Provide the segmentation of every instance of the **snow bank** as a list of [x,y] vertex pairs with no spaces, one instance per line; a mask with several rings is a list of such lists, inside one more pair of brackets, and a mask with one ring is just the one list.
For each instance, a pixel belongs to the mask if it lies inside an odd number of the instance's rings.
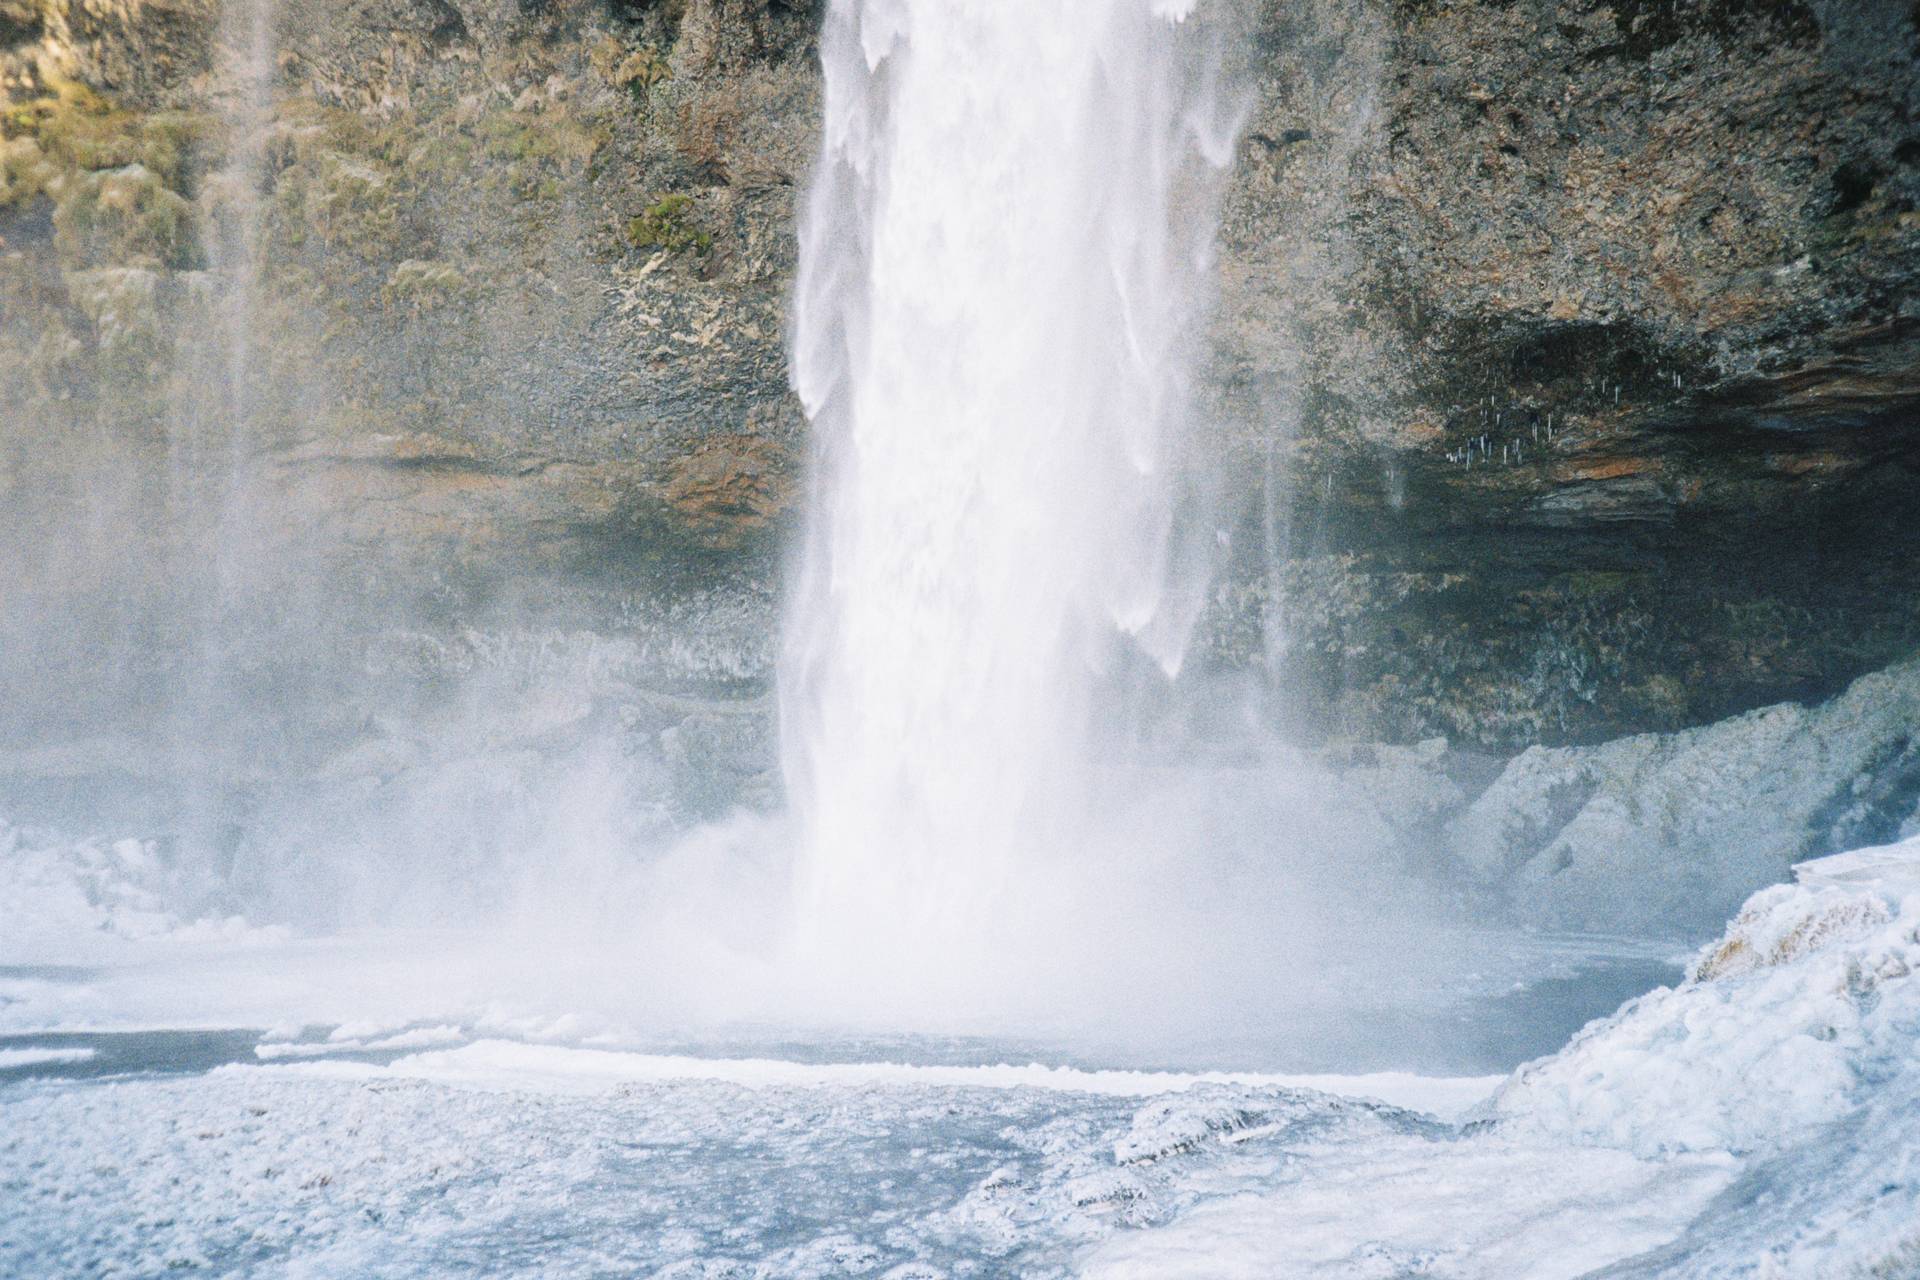
[[1103,1280],[1441,1276],[1453,1280],[1604,1276],[1627,1280],[1706,1280],[1713,1277],[1819,1280],[1920,1275],[1920,838],[1799,865],[1797,882],[1756,893],[1718,941],[1700,951],[1681,986],[1656,990],[1588,1027],[1560,1052],[1518,1069],[1467,1128],[1441,1140],[1402,1134],[1368,1146],[1300,1152],[1299,1172],[1279,1188],[1210,1203],[1160,1230],[1114,1236],[1087,1255],[1083,1274]]
[[1801,864],[1800,883],[1769,888],[1752,897],[1721,939],[1702,950],[1679,988],[1656,990],[1582,1032],[1561,1052],[1520,1069],[1489,1104],[1489,1115],[1540,1133],[1649,1153],[1683,1150],[1775,1151],[1846,1114],[1891,1073],[1911,1069],[1920,1027],[1920,885],[1920,838],[1897,845]]
[[1299,1179],[1277,1192],[1238,1197],[1201,1208],[1167,1228],[1116,1237],[1091,1254],[1080,1273],[1089,1280],[1395,1280],[1414,1276],[1466,1280],[1542,1280],[1574,1277],[1668,1240],[1728,1184],[1733,1161],[1704,1155],[1663,1162],[1641,1160],[1622,1152],[1531,1147],[1496,1141],[1450,1143],[1399,1138],[1359,1147],[1302,1151]]
[[349,1053],[371,1053],[411,1050],[458,1043],[466,1037],[463,1030],[455,1025],[438,1025],[407,1029],[392,1035],[364,1034],[342,1034],[338,1029],[322,1042],[302,1042],[269,1037],[254,1048],[255,1057],[264,1060],[287,1058],[317,1057]]

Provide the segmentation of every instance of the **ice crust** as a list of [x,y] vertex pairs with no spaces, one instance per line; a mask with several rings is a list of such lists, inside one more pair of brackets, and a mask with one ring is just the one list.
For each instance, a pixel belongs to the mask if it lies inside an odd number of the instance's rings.
[[1863,676],[1839,696],[1817,706],[1782,704],[1676,733],[1637,735],[1587,747],[1530,747],[1511,760],[1489,787],[1449,821],[1445,842],[1451,855],[1524,905],[1531,919],[1555,920],[1572,927],[1605,929],[1664,921],[1709,929],[1756,889],[1783,878],[1794,861],[1879,839],[1920,834],[1910,783],[1920,752],[1910,728],[1920,714],[1920,660]]
[[0,1071],[52,1064],[67,1064],[85,1062],[95,1056],[95,1050],[85,1047],[24,1046],[0,1049]]
[[307,1276],[634,1275],[792,1278],[882,1274],[905,1265],[948,1276],[1071,1275],[1078,1250],[1124,1227],[1166,1221],[1208,1195],[1263,1185],[1288,1148],[1307,1141],[1352,1143],[1441,1131],[1439,1123],[1385,1106],[1278,1089],[1200,1084],[1186,1098],[1204,1116],[1258,1111],[1285,1119],[1254,1139],[1159,1109],[1146,1121],[1180,1135],[1121,1165],[1114,1146],[1143,1138],[1138,1099],[1050,1089],[895,1085],[754,1088],[706,1079],[615,1085],[588,1093],[452,1087],[343,1062],[225,1069],[197,1078],[79,1086],[41,1082],[0,1092],[0,1145],[8,1172],[0,1186],[0,1275],[148,1275],[174,1270]]

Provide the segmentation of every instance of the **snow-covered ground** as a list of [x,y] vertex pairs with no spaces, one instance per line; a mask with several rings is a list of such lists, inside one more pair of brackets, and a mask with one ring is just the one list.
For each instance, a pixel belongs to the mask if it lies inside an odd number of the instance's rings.
[[[534,1018],[507,978],[523,957],[467,958],[433,982],[410,976],[404,940],[342,950],[234,926],[155,920],[156,902],[128,902],[139,942],[116,941],[110,913],[91,963],[26,950],[0,980],[0,1276],[228,1274],[311,1277],[562,1276],[804,1277],[808,1276],[1391,1277],[1914,1277],[1920,1266],[1920,841],[1806,864],[1797,883],[1759,893],[1679,985],[1646,994],[1510,1076],[1439,1079],[1403,1073],[1335,1077],[996,1063],[978,1046],[815,1046],[813,1052],[637,1046],[602,1016]],[[97,913],[99,896],[78,895],[67,907]],[[162,962],[127,964],[121,946]]]
[[1451,1140],[1421,1152],[1402,1139],[1307,1158],[1284,1187],[1203,1206],[1164,1230],[1114,1237],[1088,1259],[1087,1274],[1110,1277],[1243,1276],[1515,1276],[1808,1277],[1920,1277],[1920,902],[1920,840],[1802,864],[1798,883],[1757,893],[1720,939],[1697,955],[1685,983],[1651,992],[1585,1029],[1563,1051],[1521,1067]]

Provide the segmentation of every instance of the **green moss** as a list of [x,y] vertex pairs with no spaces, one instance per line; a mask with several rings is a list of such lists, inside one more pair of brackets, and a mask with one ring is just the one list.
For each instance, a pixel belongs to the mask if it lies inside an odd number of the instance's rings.
[[54,82],[52,92],[0,112],[0,138],[31,138],[48,158],[63,169],[84,171],[120,168],[138,163],[157,174],[172,188],[182,188],[194,152],[217,133],[217,124],[210,115],[172,110],[147,114],[124,110],[86,86],[73,82]]
[[605,127],[589,126],[569,115],[555,111],[536,115],[515,111],[501,111],[486,114],[475,124],[475,134],[481,141],[483,153],[490,159],[524,163],[549,163],[576,169],[586,166],[609,139]]
[[661,197],[639,215],[629,221],[626,230],[627,240],[637,248],[653,248],[675,253],[691,248],[696,254],[705,255],[712,247],[713,239],[710,233],[691,224],[689,217],[694,198],[682,193],[673,193]]

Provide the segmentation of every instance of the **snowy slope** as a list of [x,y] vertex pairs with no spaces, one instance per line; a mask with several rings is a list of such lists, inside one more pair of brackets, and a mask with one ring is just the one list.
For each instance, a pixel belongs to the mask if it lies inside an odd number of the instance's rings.
[[1088,1256],[1086,1274],[1105,1278],[1267,1276],[1509,1278],[1604,1276],[1708,1280],[1712,1277],[1900,1278],[1920,1277],[1920,839],[1800,865],[1797,883],[1755,894],[1721,939],[1701,951],[1680,987],[1656,990],[1590,1026],[1559,1053],[1520,1068],[1455,1141],[1423,1151],[1403,1139],[1308,1160],[1282,1187],[1205,1206],[1165,1229],[1114,1238]]

